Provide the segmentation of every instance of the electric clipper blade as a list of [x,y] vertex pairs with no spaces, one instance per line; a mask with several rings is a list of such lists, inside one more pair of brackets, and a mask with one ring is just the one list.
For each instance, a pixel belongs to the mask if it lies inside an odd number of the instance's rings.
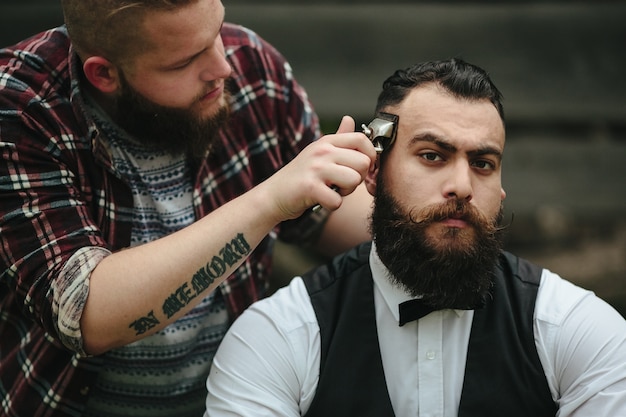
[[362,131],[370,140],[374,144],[376,152],[380,153],[387,147],[391,146],[395,139],[397,134],[398,116],[390,113],[379,112],[375,118],[368,125],[362,124]]

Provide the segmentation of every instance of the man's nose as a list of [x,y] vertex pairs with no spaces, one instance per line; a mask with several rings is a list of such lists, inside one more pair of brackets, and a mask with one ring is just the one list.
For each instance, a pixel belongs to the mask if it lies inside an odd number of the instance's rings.
[[204,68],[201,75],[204,81],[211,81],[228,78],[232,72],[232,68],[226,58],[223,52],[220,48],[215,47],[208,51],[204,64]]
[[473,196],[473,192],[471,171],[471,167],[467,161],[459,161],[449,167],[449,171],[444,184],[443,190],[443,194],[446,199],[455,198],[453,199],[470,201]]

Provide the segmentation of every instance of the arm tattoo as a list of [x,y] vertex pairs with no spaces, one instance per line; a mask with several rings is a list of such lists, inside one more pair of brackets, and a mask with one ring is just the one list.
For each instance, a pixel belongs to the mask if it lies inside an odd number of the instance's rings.
[[149,330],[153,328],[160,323],[158,319],[155,316],[153,311],[150,311],[147,316],[141,318],[135,321],[129,325],[130,328],[134,328],[136,332],[136,335],[141,335],[145,333]]
[[[203,267],[198,270],[193,276],[190,281],[183,284],[164,301],[162,308],[163,312],[167,318],[171,318],[179,311],[191,303],[197,297],[201,294],[212,284],[226,273],[227,269],[249,254],[252,250],[244,235],[240,233],[232,240],[228,243]],[[137,336],[145,333],[160,323],[152,311],[145,317],[143,317],[131,323],[129,327],[135,329]]]
[[166,299],[163,305],[162,309],[167,318],[170,318],[201,294],[212,284],[226,273],[227,269],[235,264],[251,252],[251,248],[243,234],[240,233],[230,242],[225,245],[205,266],[201,268],[194,274],[189,283],[185,283]]

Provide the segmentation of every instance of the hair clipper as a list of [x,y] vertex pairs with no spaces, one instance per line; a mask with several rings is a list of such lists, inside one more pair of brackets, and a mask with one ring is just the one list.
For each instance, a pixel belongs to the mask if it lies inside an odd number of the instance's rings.
[[[396,137],[397,127],[399,116],[392,114],[383,112],[379,112],[376,118],[373,119],[366,127],[365,123],[361,125],[362,131],[369,139],[373,144],[377,153],[379,154],[387,147],[391,146]],[[312,208],[313,212],[318,212],[323,207],[318,204]],[[330,188],[336,189],[335,185]]]
[[396,137],[398,120],[399,116],[392,114],[383,112],[379,112],[376,117],[366,127],[365,123],[361,125],[363,133],[368,137],[373,144],[377,153],[381,153],[386,148],[390,147]]

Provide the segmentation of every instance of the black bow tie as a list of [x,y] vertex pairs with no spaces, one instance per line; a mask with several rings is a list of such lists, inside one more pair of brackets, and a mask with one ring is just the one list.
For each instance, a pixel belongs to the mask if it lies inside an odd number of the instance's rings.
[[[425,304],[422,299],[412,299],[399,304],[399,326],[402,326],[407,323],[416,320],[418,320],[436,310],[437,309]],[[464,310],[471,310],[483,308],[485,305],[485,300],[483,299],[475,306],[470,308],[464,307],[451,307],[451,309]]]
[[399,326],[402,326],[407,323],[412,321],[417,320],[427,315],[435,310],[433,307],[427,305],[420,299],[412,299],[399,304]]

